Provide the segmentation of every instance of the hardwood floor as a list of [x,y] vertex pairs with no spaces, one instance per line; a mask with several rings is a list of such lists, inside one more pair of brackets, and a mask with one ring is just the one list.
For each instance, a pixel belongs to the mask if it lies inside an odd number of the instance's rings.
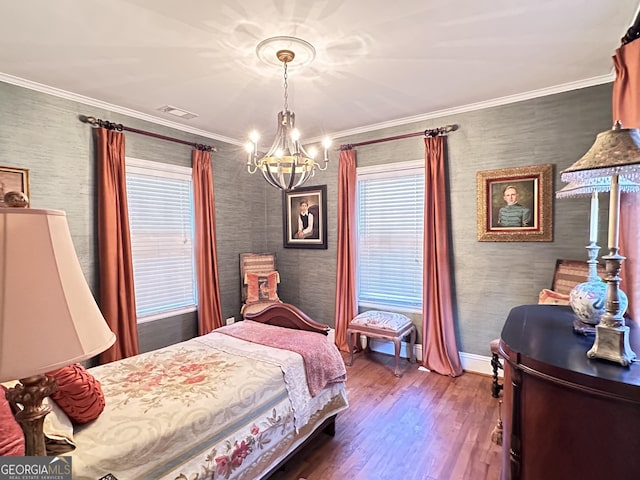
[[337,417],[335,438],[322,434],[291,460],[282,471],[277,472],[270,480],[469,480],[498,480],[500,472],[500,447],[491,442],[491,434],[498,418],[497,401],[491,395],[491,377],[465,372],[461,377],[453,378],[418,370],[417,365],[402,361],[403,376],[397,379],[393,374],[393,357],[374,352],[365,354],[358,354],[352,367],[347,367],[347,388],[350,407]]

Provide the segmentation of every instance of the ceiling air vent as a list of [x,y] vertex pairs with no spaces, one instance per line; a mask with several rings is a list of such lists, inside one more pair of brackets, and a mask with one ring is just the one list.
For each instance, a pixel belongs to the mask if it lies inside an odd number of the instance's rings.
[[179,117],[183,119],[191,119],[199,116],[198,115],[179,108],[168,105],[159,108],[158,110],[165,113]]

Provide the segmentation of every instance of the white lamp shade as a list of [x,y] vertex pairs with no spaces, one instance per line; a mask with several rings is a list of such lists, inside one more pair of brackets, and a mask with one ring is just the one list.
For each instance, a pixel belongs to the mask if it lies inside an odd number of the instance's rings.
[[87,284],[75,252],[64,212],[60,211],[23,208],[0,208],[0,381],[19,379],[43,373],[90,358],[109,348],[115,341],[115,336],[104,319]]

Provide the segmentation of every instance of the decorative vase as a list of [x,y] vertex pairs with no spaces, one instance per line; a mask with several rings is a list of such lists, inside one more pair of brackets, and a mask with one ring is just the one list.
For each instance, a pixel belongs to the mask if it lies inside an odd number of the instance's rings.
[[[580,333],[595,333],[595,326],[599,323],[601,318],[606,312],[606,299],[608,284],[598,278],[597,280],[589,281],[576,285],[571,291],[569,297],[569,303],[573,311],[578,318],[579,323],[574,322],[574,329]],[[620,313],[624,314],[628,305],[628,300],[626,294],[619,290]]]

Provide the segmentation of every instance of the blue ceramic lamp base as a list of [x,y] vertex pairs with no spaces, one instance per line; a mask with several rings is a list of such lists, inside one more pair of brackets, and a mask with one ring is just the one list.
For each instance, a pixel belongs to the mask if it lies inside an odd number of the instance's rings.
[[[606,312],[607,283],[598,278],[597,280],[589,281],[576,285],[570,293],[569,303],[577,318],[573,322],[574,332],[585,335],[595,335],[596,331],[595,327],[599,324],[602,317]],[[628,305],[628,300],[626,295],[623,291],[619,290],[620,313],[624,314]]]

